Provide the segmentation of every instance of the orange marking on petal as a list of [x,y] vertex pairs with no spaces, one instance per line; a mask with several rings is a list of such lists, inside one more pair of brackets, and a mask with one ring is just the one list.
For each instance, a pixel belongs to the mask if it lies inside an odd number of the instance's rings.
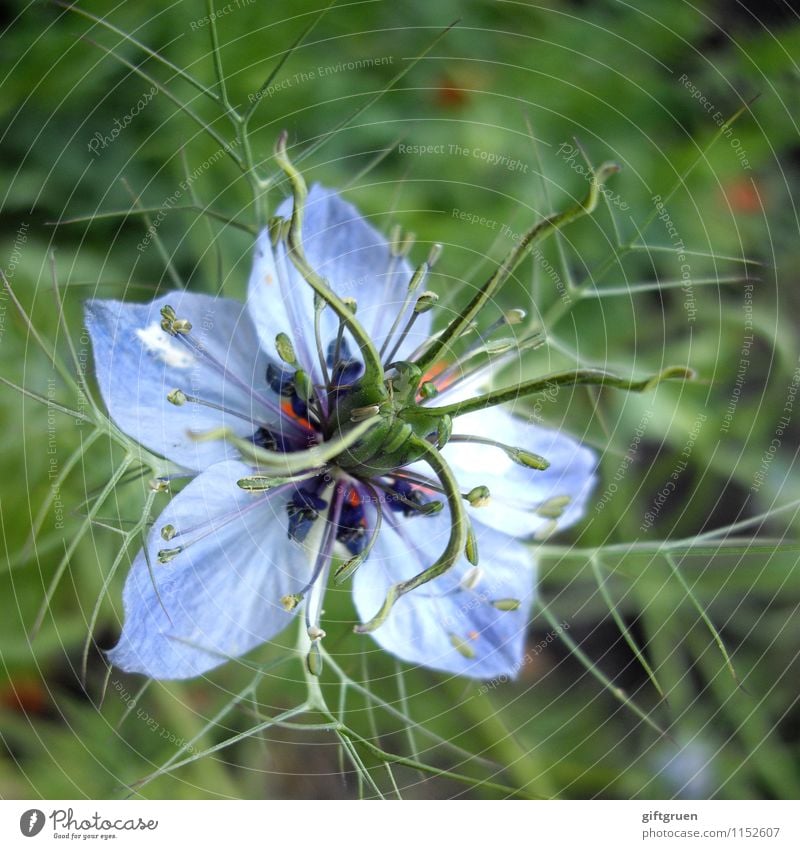
[[456,376],[453,375],[444,380],[437,381],[436,378],[449,367],[450,364],[444,361],[441,361],[432,365],[420,380],[420,384],[427,382],[432,382],[440,392],[445,390],[448,387],[456,380]]
[[315,433],[315,430],[308,420],[296,414],[292,407],[291,401],[287,400],[281,402],[281,410],[290,418],[310,433]]
[[470,640],[474,641],[478,640],[480,636],[479,632],[473,630],[467,633],[467,635]]
[[434,363],[422,377],[420,382],[434,381],[436,377],[446,369],[448,364],[442,360],[437,363]]

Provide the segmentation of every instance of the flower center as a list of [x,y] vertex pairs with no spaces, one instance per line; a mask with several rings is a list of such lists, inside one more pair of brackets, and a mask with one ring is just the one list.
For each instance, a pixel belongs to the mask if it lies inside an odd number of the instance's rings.
[[397,476],[392,473],[420,458],[419,450],[413,448],[413,436],[421,432],[430,439],[437,436],[436,426],[422,419],[407,421],[402,417],[407,397],[415,392],[414,374],[402,364],[397,365],[388,383],[390,401],[377,407],[359,408],[363,365],[352,357],[346,338],[340,334],[328,346],[325,361],[328,378],[324,387],[302,386],[301,372],[270,363],[266,372],[267,385],[281,398],[280,409],[300,429],[279,433],[261,425],[249,439],[253,444],[268,451],[289,454],[305,450],[352,431],[363,419],[378,416],[382,419],[369,434],[332,459],[331,468],[298,482],[286,503],[289,537],[303,543],[320,515],[330,514],[330,488],[334,475],[339,478],[335,540],[343,544],[352,556],[362,555],[370,540],[366,504],[375,503],[407,516],[432,514],[442,507],[441,502],[431,499],[435,492],[418,483]]

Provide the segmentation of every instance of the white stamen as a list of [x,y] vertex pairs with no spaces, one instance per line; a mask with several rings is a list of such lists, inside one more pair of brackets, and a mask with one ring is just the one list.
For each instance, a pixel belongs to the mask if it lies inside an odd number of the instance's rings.
[[483,570],[476,566],[473,566],[465,573],[459,585],[465,590],[473,590],[480,582],[483,576]]

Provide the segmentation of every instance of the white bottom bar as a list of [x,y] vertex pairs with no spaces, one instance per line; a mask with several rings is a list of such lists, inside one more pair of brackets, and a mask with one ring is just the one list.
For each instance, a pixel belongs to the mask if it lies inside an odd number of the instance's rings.
[[423,847],[447,846],[496,847],[522,839],[524,846],[605,847],[657,846],[662,847],[800,847],[799,803],[791,801],[682,801],[678,802],[580,801],[447,802],[443,801],[373,802],[314,801],[127,801],[28,801],[0,801],[0,844],[4,847],[101,843],[112,845],[177,849],[185,845],[239,847],[284,845],[293,838],[309,849],[341,846],[404,849],[424,836]]

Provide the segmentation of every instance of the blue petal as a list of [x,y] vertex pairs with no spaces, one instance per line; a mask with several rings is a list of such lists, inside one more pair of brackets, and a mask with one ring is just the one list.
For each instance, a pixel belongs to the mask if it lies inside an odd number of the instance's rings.
[[[502,676],[515,677],[521,667],[530,605],[534,594],[535,566],[532,553],[520,543],[487,527],[477,526],[480,577],[472,589],[462,585],[475,572],[464,557],[447,573],[400,598],[385,622],[371,634],[384,649],[407,662],[478,679],[488,679]],[[354,578],[354,601],[360,617],[366,622],[377,613],[391,585],[411,577],[432,564],[447,541],[450,524],[446,515],[400,519],[384,510],[384,524],[374,548]],[[514,598],[521,603],[516,610],[499,610],[490,602]],[[474,653],[474,657],[466,657],[463,652]]]
[[550,462],[549,469],[542,471],[528,469],[514,462],[499,448],[472,443],[448,443],[443,452],[462,488],[467,491],[479,485],[487,485],[491,494],[489,505],[468,511],[473,519],[510,535],[521,537],[548,536],[577,522],[583,517],[588,499],[596,482],[596,457],[592,451],[560,432],[532,424],[501,409],[495,408],[459,416],[454,423],[453,434],[470,434],[492,439],[539,454]]
[[[304,249],[311,265],[340,297],[353,297],[358,303],[357,316],[379,349],[403,302],[412,270],[405,258],[392,264],[389,244],[385,237],[362,217],[353,205],[343,200],[334,192],[316,184],[311,187],[306,204],[303,226]],[[297,354],[304,368],[319,378],[319,369],[313,326],[313,290],[295,270],[282,245],[273,252],[268,232],[264,230],[258,237],[248,292],[249,305],[264,346],[271,351],[278,332],[288,333],[294,342]],[[423,314],[417,319],[412,333],[396,357],[401,360],[429,336],[431,323],[431,314]],[[323,349],[336,336],[338,320],[330,309],[325,309],[321,320]],[[291,216],[292,200],[287,198],[278,208],[276,214],[285,218]],[[410,306],[404,313],[404,322],[411,312]]]
[[[222,442],[194,443],[186,433],[226,426],[243,436],[253,435],[259,424],[275,425],[276,416],[245,387],[255,386],[264,395],[274,396],[265,384],[267,357],[260,349],[258,337],[244,306],[236,301],[175,291],[144,305],[107,300],[92,300],[85,305],[85,322],[92,340],[96,375],[103,398],[114,422],[138,443],[188,469],[199,470],[230,455]],[[170,304],[180,317],[192,321],[192,335],[229,373],[225,378],[208,361],[160,329],[160,308]],[[191,403],[178,408],[165,400],[168,393],[175,388],[251,417],[254,423]]]
[[[128,576],[123,594],[125,621],[119,644],[108,653],[111,661],[123,671],[142,673],[158,679],[182,679],[196,676],[267,641],[283,629],[293,617],[279,603],[282,596],[300,591],[311,576],[309,556],[302,546],[287,539],[286,494],[278,493],[270,500],[241,490],[235,482],[253,470],[241,463],[229,461],[214,465],[195,479],[163,510],[148,539],[149,567],[144,552],[139,553]],[[198,539],[167,563],[159,563],[157,552],[180,545],[187,539]],[[165,524],[187,530],[166,542],[160,534]],[[205,530],[212,532],[200,539]]]

